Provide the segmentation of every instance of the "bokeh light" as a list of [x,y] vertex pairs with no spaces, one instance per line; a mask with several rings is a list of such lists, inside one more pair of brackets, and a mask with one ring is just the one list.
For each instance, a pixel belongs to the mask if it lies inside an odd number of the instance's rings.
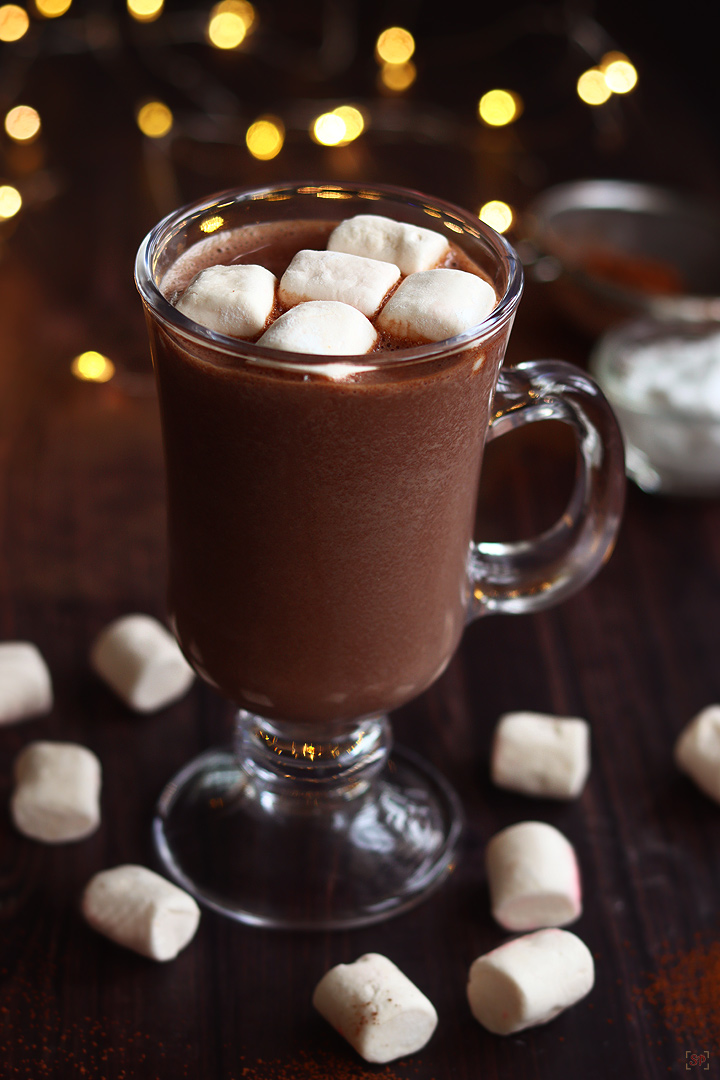
[[136,115],[137,125],[143,134],[151,138],[162,138],[171,130],[173,123],[173,115],[171,109],[161,101],[149,101],[140,106]]
[[359,137],[362,133],[365,127],[365,119],[361,111],[353,105],[340,105],[332,112],[341,119],[345,126],[345,134],[343,139],[343,143],[348,143]]
[[608,87],[614,94],[624,94],[633,90],[638,82],[638,74],[636,69],[625,54],[618,52],[610,52],[603,57],[600,66],[605,78]]
[[576,87],[578,95],[583,102],[592,106],[597,106],[606,102],[610,97],[612,92],[606,81],[605,75],[601,69],[593,68],[586,71],[579,77]]
[[257,14],[253,4],[246,0],[225,0],[225,6],[233,10],[243,21],[245,25],[246,33],[250,34],[256,27]]
[[232,50],[239,47],[254,27],[256,16],[255,8],[246,0],[222,0],[212,8],[207,28],[207,37],[211,45],[221,50]]
[[478,213],[478,217],[497,232],[502,233],[506,232],[512,224],[514,219],[514,215],[510,206],[501,200],[491,200],[484,204],[480,209]]
[[24,9],[14,4],[8,4],[0,7],[0,41],[9,42],[20,40],[28,30],[30,23],[27,13]]
[[335,112],[328,112],[320,115],[314,120],[310,130],[312,138],[321,145],[332,146],[338,145],[346,140],[347,130],[346,124],[342,117]]
[[404,64],[411,58],[415,50],[415,42],[411,32],[401,27],[390,27],[382,32],[378,37],[376,43],[376,57],[381,63],[398,64]]
[[407,90],[415,81],[417,74],[416,68],[412,60],[401,64],[385,63],[380,70],[378,78],[382,88],[398,93]]
[[503,89],[492,89],[483,95],[478,104],[478,113],[481,120],[489,126],[504,126],[518,119],[523,110],[522,98],[514,92]]
[[19,192],[13,185],[0,185],[0,221],[10,219],[18,213],[22,206],[22,198]]
[[285,132],[283,123],[279,118],[272,116],[266,116],[260,118],[249,126],[246,135],[246,144],[250,153],[258,160],[270,160],[277,156],[281,150],[284,143]]
[[130,15],[138,22],[151,22],[156,20],[162,13],[164,6],[164,0],[127,0],[127,9]]
[[74,358],[71,364],[71,373],[81,381],[89,381],[103,383],[109,381],[115,375],[115,366],[109,358],[94,350],[90,350],[82,353]]
[[14,142],[30,143],[38,137],[41,127],[40,117],[36,109],[27,105],[18,105],[8,111],[5,117],[4,123],[5,131]]
[[38,13],[46,18],[56,18],[65,14],[71,6],[72,0],[35,0],[35,7]]

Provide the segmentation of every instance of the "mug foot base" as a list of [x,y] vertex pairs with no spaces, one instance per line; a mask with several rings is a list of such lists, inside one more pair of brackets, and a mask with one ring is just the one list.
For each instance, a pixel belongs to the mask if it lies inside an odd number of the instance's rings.
[[337,929],[369,925],[408,910],[434,891],[451,869],[462,824],[462,809],[454,791],[434,768],[407,750],[395,748],[381,772],[357,792],[341,796],[277,795],[259,786],[231,750],[210,750],[192,761],[169,782],[159,800],[153,826],[155,845],[167,873],[208,908],[246,924],[289,929]]

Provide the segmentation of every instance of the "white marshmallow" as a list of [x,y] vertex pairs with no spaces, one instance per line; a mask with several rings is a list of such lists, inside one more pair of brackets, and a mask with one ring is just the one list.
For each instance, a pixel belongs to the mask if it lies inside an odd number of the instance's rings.
[[677,767],[689,776],[704,793],[720,803],[720,705],[711,705],[702,710],[683,730],[676,742],[674,750],[674,757]]
[[449,241],[438,232],[378,215],[358,215],[344,221],[335,228],[328,239],[327,248],[394,264],[405,275],[436,267],[446,256],[449,250]]
[[432,1004],[412,982],[387,958],[378,954],[365,954],[352,964],[340,964],[328,971],[318,984],[313,995],[313,1006],[353,1047],[366,1061],[381,1064],[418,1051],[426,1045],[437,1026],[437,1014]]
[[166,961],[174,958],[192,939],[199,923],[200,911],[196,902],[189,894],[164,878],[143,866],[127,864],[97,873],[85,888],[81,904],[82,913],[91,927],[116,943],[157,961]]
[[52,683],[48,667],[36,646],[28,642],[0,642],[0,725],[28,719],[48,713],[52,707],[53,701]]
[[589,993],[594,984],[594,965],[591,953],[580,939],[570,932],[558,929],[544,929],[515,939],[476,959],[470,967],[467,994],[472,1014],[479,1023],[494,1034],[506,1035],[548,1022]]
[[500,718],[495,731],[491,755],[491,777],[496,786],[528,795],[558,799],[569,799],[577,797],[584,787],[590,768],[589,726],[585,720],[573,717],[562,718],[529,712],[506,713]]
[[210,266],[197,274],[176,304],[176,308],[192,320],[216,332],[235,337],[253,338],[264,329],[275,302],[276,277],[268,270],[260,265],[238,264]]
[[394,264],[334,251],[301,250],[293,258],[280,281],[278,296],[282,304],[289,307],[305,301],[318,300],[333,300],[345,303],[357,309],[367,316],[374,316],[388,292],[400,279],[400,270]]
[[328,355],[358,355],[368,353],[375,345],[377,338],[376,331],[368,319],[355,308],[337,301],[310,301],[297,305],[280,316],[262,335],[257,343],[284,351]]
[[155,711],[179,699],[189,688],[195,677],[193,670],[185,659],[176,641],[165,627],[155,619],[145,614],[131,614],[117,619],[107,626],[96,638],[90,653],[90,663],[93,668],[131,709],[144,713]]
[[492,837],[486,849],[486,865],[493,917],[500,925],[511,931],[524,931],[566,925],[576,920],[582,913],[580,874],[574,849],[565,836],[551,825],[528,820],[509,827]]
[[404,279],[379,313],[377,324],[379,328],[398,337],[414,340],[437,341],[446,340],[482,322],[495,306],[496,296],[492,286],[477,275],[459,270],[443,268],[415,273]]
[[28,745],[17,757],[14,768],[15,785],[10,804],[12,818],[18,830],[28,837],[48,843],[60,843],[84,839],[92,834],[100,824],[99,800],[101,783],[101,765],[95,754],[83,746],[71,743],[36,741]]

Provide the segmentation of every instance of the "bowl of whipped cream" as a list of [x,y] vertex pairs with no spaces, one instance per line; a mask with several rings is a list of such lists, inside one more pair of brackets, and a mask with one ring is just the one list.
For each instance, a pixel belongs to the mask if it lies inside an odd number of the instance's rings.
[[640,317],[607,330],[598,340],[590,358],[590,369],[612,406],[622,430],[625,444],[627,474],[644,491],[660,494],[710,496],[720,495],[720,322],[712,320],[699,322]]

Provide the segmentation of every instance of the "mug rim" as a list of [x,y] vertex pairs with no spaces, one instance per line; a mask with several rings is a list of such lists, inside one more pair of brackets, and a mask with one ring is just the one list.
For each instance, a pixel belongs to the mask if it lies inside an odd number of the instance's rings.
[[[171,328],[174,333],[212,351],[231,355],[236,359],[272,368],[309,371],[329,365],[365,371],[389,368],[414,362],[443,359],[468,348],[479,345],[499,332],[514,315],[523,290],[523,272],[521,260],[511,245],[501,234],[453,203],[402,186],[338,181],[300,181],[272,184],[257,188],[233,187],[187,203],[164,216],[147,234],[139,246],[135,263],[135,284],[145,305],[160,322]],[[178,227],[230,203],[275,201],[305,194],[332,199],[335,191],[339,197],[374,198],[418,204],[445,216],[447,225],[484,241],[507,270],[506,289],[493,309],[481,322],[450,338],[386,352],[355,355],[341,354],[313,354],[280,350],[223,334],[198,324],[184,315],[166,299],[155,280],[154,267],[164,243],[171,239]]]

